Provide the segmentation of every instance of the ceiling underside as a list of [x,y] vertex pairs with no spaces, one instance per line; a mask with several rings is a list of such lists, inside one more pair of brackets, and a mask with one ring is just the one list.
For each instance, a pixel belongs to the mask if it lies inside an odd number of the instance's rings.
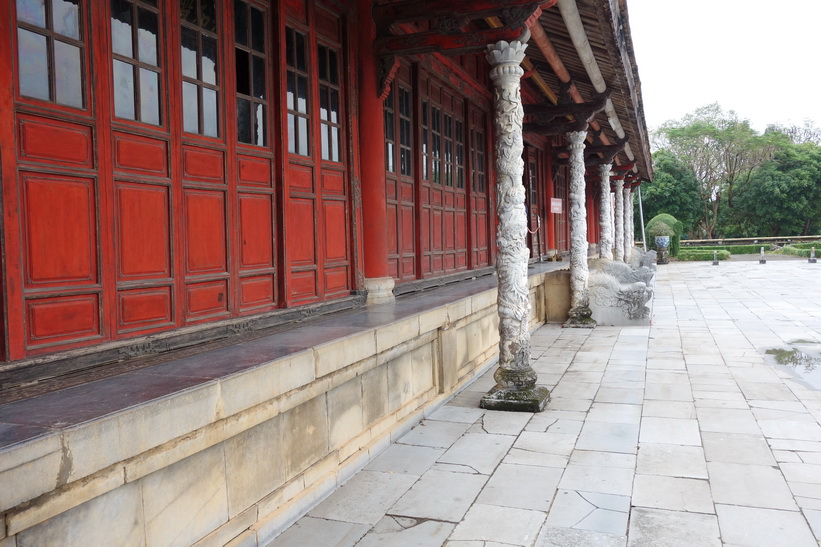
[[[588,42],[607,89],[612,90],[611,99],[615,111],[626,135],[635,160],[638,174],[641,179],[652,179],[652,166],[647,132],[640,89],[640,84],[633,54],[626,8],[624,0],[575,0]],[[558,5],[543,11],[538,21],[585,102],[592,101],[598,94],[574,44]],[[532,39],[527,50],[527,55],[540,75],[556,95],[560,96],[563,84]],[[609,122],[607,112],[601,111],[594,118],[611,144],[620,137]],[[623,165],[631,162],[625,151],[616,156],[616,162]],[[593,145],[604,144],[596,140]]]

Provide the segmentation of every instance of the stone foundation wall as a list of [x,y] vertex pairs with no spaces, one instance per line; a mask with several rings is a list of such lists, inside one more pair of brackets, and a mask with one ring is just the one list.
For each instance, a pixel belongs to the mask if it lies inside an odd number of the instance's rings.
[[[66,545],[264,545],[333,490],[494,362],[499,338],[495,289],[381,327],[368,329],[245,371],[70,428],[0,449],[0,547],[55,544]],[[562,322],[562,302],[569,302],[567,272],[557,271],[530,276],[533,328],[547,321]]]

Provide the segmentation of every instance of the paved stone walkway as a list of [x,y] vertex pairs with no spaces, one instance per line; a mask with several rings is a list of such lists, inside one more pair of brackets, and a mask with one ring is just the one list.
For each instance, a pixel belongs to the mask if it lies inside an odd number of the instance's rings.
[[[492,386],[492,369],[398,441],[341,488],[274,541],[275,546],[385,545],[514,546],[818,546],[821,532],[821,393],[810,369],[821,364],[821,266],[799,260],[768,263],[674,263],[659,267],[652,327],[601,327],[589,330],[544,326],[533,335],[533,360],[541,382],[553,390],[547,410],[538,414],[483,411],[478,408],[479,397]],[[791,366],[775,366],[763,352],[767,348],[799,349],[801,380]]]

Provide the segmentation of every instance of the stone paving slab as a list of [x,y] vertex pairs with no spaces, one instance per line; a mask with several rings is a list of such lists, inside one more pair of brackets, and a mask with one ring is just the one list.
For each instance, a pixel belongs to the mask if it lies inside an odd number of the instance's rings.
[[821,341],[821,267],[794,260],[760,265],[754,262],[674,263],[659,267],[651,327],[601,327],[594,329],[564,329],[553,324],[533,333],[532,365],[553,395],[544,412],[538,414],[490,412],[477,408],[484,389],[492,384],[492,369],[384,451],[364,469],[271,543],[275,546],[333,545],[450,546],[650,547],[821,546],[821,393],[770,362],[765,349],[794,347],[798,340]]

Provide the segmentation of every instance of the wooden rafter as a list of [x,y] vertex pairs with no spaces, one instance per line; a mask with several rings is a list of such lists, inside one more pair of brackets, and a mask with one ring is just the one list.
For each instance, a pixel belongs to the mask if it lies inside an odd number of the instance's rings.
[[[528,32],[527,28],[540,16],[542,8],[546,9],[556,4],[558,0],[403,0],[397,3],[376,5],[372,10],[377,32],[373,47],[381,66],[379,89],[382,98],[387,95],[398,65],[398,57],[436,52],[445,55],[459,55],[484,51],[488,44],[519,39]],[[473,20],[499,17],[504,20],[504,25],[498,28],[480,29],[470,24]],[[407,33],[408,28],[421,21],[429,21],[428,30]],[[393,34],[400,31],[400,25],[406,32],[402,34]]]

